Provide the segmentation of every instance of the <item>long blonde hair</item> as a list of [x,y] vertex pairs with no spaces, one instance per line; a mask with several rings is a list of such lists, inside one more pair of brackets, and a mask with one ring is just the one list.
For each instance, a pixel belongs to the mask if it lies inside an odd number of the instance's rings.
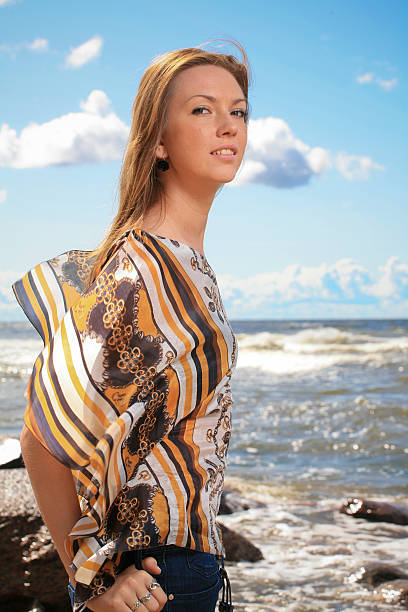
[[132,123],[121,169],[119,185],[119,207],[106,235],[95,252],[87,281],[87,287],[94,281],[115,243],[126,231],[137,227],[151,204],[162,199],[163,193],[163,186],[158,176],[155,151],[167,119],[167,111],[174,80],[179,73],[190,67],[207,64],[223,67],[233,75],[240,86],[247,101],[250,78],[250,66],[245,50],[238,42],[219,38],[233,44],[240,51],[242,58],[240,62],[234,55],[207,51],[199,47],[178,49],[155,57],[143,75],[132,108]]

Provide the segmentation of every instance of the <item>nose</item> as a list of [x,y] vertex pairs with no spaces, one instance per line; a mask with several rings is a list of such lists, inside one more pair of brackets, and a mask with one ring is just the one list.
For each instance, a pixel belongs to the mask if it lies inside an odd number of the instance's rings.
[[220,118],[217,129],[217,136],[232,135],[237,135],[237,126],[235,121],[234,123],[234,119],[229,112],[225,112]]

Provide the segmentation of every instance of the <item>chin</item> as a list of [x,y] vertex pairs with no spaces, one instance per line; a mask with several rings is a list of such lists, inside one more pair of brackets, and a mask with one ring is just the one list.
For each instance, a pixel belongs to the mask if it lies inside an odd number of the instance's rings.
[[236,172],[235,174],[226,179],[221,182],[225,183],[228,183],[234,180],[236,176]]
[[214,177],[215,181],[219,183],[228,183],[232,181],[235,177],[237,173],[238,172],[234,171],[230,170],[229,172],[219,173],[218,177]]

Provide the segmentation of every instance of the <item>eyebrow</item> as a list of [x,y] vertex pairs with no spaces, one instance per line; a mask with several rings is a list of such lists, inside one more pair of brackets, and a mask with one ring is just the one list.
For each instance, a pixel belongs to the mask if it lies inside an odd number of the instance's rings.
[[[215,102],[216,100],[216,98],[210,95],[204,94],[196,94],[192,96],[186,101],[186,102],[195,97],[203,97],[211,101]],[[243,102],[247,103],[247,100],[244,98],[238,98],[232,102],[232,104],[236,104],[239,102]]]

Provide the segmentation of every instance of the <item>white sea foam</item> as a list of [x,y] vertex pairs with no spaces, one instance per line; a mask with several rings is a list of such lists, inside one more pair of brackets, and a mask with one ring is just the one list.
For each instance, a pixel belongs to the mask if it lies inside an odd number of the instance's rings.
[[392,337],[385,337],[345,331],[332,327],[321,327],[304,329],[294,334],[263,332],[252,334],[238,334],[237,338],[239,347],[237,367],[242,368],[252,367],[279,374],[313,371],[349,363],[358,363],[363,364],[370,362],[380,365],[386,363],[395,356],[408,353],[408,336]]
[[408,351],[408,336],[390,337],[376,336],[369,334],[355,333],[331,327],[307,328],[294,334],[263,332],[252,334],[237,334],[240,349],[263,350],[270,350],[277,349],[301,353],[305,352],[340,351],[387,352],[392,350],[399,351]]
[[[371,523],[341,514],[338,510],[341,499],[318,499],[289,486],[283,489],[259,483],[260,490],[256,496],[256,481],[246,483],[239,478],[231,479],[227,477],[226,486],[233,487],[250,497],[262,498],[267,507],[220,516],[219,521],[248,538],[261,549],[264,559],[253,563],[242,561],[227,567],[232,587],[233,601],[239,610],[286,610],[310,612],[334,610],[372,610],[374,602],[371,591],[363,585],[349,582],[348,577],[366,562],[375,561],[394,564],[402,569],[407,569],[405,551],[408,528],[384,523]],[[377,602],[374,609],[381,611],[389,608]]]
[[244,368],[252,367],[277,374],[304,372],[320,370],[338,365],[353,363],[359,363],[363,364],[371,361],[381,365],[387,361],[379,354],[363,354],[352,353],[345,355],[340,353],[328,355],[322,355],[314,354],[310,355],[304,354],[295,354],[282,351],[264,351],[246,350],[240,348],[238,354],[237,368]]

